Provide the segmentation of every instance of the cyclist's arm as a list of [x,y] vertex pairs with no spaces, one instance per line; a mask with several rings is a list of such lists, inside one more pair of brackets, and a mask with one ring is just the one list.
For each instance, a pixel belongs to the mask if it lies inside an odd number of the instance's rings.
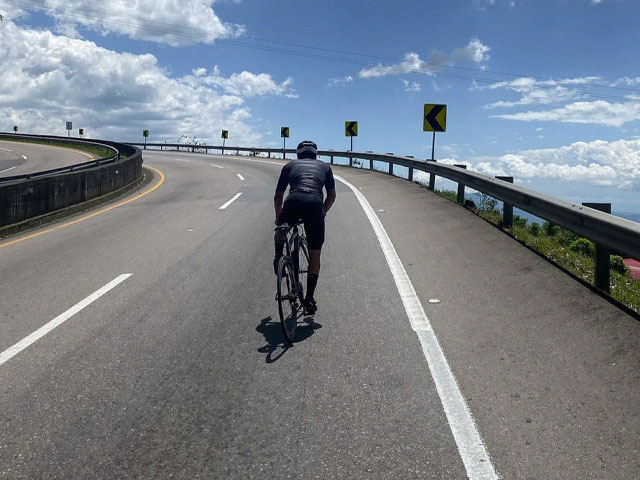
[[336,197],[335,181],[333,175],[331,168],[327,166],[327,170],[325,176],[325,186],[327,194],[323,207],[323,213],[326,214],[330,209],[335,201]]
[[326,214],[330,209],[335,201],[336,197],[336,189],[334,188],[332,189],[328,189],[326,198],[324,202],[323,208],[323,212],[326,216]]
[[274,198],[274,204],[276,219],[276,223],[281,212],[283,206],[283,202],[284,194],[288,185],[289,181],[289,164],[286,164],[281,170],[280,176],[277,184],[275,193]]
[[274,197],[274,204],[276,219],[276,223],[282,210],[283,204],[284,194],[285,192],[276,191]]

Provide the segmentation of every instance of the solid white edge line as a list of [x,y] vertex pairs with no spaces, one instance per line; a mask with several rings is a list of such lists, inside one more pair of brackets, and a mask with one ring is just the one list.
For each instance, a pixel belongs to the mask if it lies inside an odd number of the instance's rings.
[[219,210],[224,210],[232,203],[243,194],[240,192],[238,193],[228,201],[220,207],[219,206]]
[[0,366],[22,351],[63,323],[115,287],[131,276],[133,274],[122,274],[89,296],[52,320],[0,354]]
[[13,167],[10,167],[6,169],[0,171],[0,173],[3,173],[11,170],[17,167],[15,166],[11,166]]
[[217,165],[213,164],[209,164],[210,166],[215,167],[221,169],[225,168],[224,167]]
[[352,190],[372,225],[391,271],[411,325],[418,337],[460,454],[469,478],[473,480],[498,479],[497,475],[468,406],[461,392],[456,380],[406,271],[383,225],[364,195],[353,185],[339,176],[334,175],[335,179],[340,181]]
[[241,181],[244,181],[245,179],[241,174],[237,174],[237,175]]

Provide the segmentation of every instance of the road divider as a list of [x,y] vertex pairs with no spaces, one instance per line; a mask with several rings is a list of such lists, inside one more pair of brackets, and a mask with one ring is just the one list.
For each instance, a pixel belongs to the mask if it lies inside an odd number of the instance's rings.
[[47,334],[62,324],[102,296],[129,278],[132,274],[128,273],[119,276],[72,307],[32,333],[17,343],[0,353],[0,366]]

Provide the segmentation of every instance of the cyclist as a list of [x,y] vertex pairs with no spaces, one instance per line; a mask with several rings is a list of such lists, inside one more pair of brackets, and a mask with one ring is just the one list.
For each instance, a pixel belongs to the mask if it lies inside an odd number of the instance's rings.
[[[282,168],[275,192],[274,203],[276,218],[276,225],[297,223],[299,219],[303,221],[307,239],[309,256],[309,264],[307,276],[307,288],[303,304],[306,314],[314,314],[317,310],[314,294],[318,279],[320,268],[321,248],[324,242],[325,226],[324,217],[332,206],[336,198],[335,182],[331,168],[326,164],[316,158],[318,152],[317,145],[311,141],[303,141],[296,147],[297,159],[291,161]],[[276,231],[274,239],[275,243],[275,250],[274,269],[277,275],[277,266],[280,258],[283,254],[283,249],[286,238],[284,232]],[[289,185],[289,193],[283,205],[284,192]],[[326,199],[323,194],[323,186],[326,190]]]

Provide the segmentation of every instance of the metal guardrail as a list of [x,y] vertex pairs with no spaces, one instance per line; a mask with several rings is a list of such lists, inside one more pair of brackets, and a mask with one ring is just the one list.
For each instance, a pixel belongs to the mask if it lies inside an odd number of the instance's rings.
[[5,177],[0,177],[0,183],[12,182],[29,179],[61,173],[77,171],[116,162],[120,159],[120,151],[114,146],[96,142],[74,138],[68,138],[52,136],[33,135],[23,134],[18,135],[16,134],[0,132],[0,139],[9,139],[18,141],[27,139],[28,140],[49,141],[53,143],[59,144],[63,143],[102,147],[113,152],[112,156],[97,159],[87,162],[43,171],[20,175]]
[[[329,157],[332,165],[336,157],[349,159],[349,166],[353,166],[353,159],[370,160],[369,169],[373,169],[373,162],[384,162],[388,164],[388,173],[394,175],[394,164],[408,168],[408,179],[413,180],[414,169],[430,174],[429,189],[434,190],[435,177],[442,177],[458,183],[458,203],[464,203],[464,188],[469,187],[502,201],[504,205],[504,225],[510,226],[513,206],[571,231],[594,242],[599,253],[596,257],[596,287],[609,292],[609,256],[607,252],[611,250],[632,258],[640,259],[640,224],[582,205],[555,198],[511,183],[512,177],[500,177],[492,178],[476,172],[468,171],[464,165],[449,165],[441,164],[436,161],[417,161],[410,157],[397,156],[393,154],[378,154],[370,152],[338,151],[319,151],[319,156]],[[295,153],[294,149],[194,145],[149,143],[146,147],[181,148],[212,150],[244,152],[254,155],[261,153],[285,155]],[[143,143],[134,145],[145,147]]]

